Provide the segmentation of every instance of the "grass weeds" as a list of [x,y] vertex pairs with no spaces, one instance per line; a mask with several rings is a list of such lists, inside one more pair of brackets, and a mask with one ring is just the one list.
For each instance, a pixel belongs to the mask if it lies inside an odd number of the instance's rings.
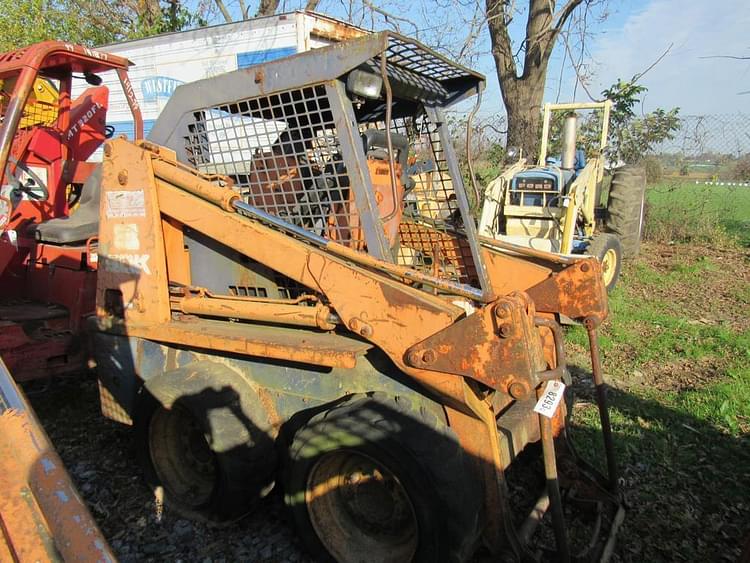
[[[750,533],[750,330],[746,321],[750,314],[750,290],[747,252],[741,247],[750,245],[750,190],[686,185],[665,191],[650,188],[647,233],[660,242],[645,244],[642,256],[624,264],[623,278],[610,297],[610,318],[600,333],[605,371],[613,385],[610,394],[611,416],[624,490],[629,503],[628,516],[619,537],[616,561],[736,561],[743,541]],[[585,456],[602,466],[599,421],[591,388],[582,380],[581,400],[574,412],[573,434]],[[567,341],[580,352],[586,346],[586,334],[579,326],[567,329]],[[570,360],[586,371],[586,356],[573,354]],[[703,222],[677,225],[687,217],[694,218],[698,208]],[[694,247],[699,241],[712,242],[710,246]],[[659,224],[666,216],[671,225]],[[698,228],[687,236],[678,234]]]

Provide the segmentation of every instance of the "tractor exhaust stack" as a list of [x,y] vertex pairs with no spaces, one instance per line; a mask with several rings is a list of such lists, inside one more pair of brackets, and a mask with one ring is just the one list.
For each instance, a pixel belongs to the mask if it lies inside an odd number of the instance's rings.
[[577,115],[574,111],[566,115],[563,125],[562,134],[562,145],[561,168],[570,170],[574,169],[575,165],[577,122]]

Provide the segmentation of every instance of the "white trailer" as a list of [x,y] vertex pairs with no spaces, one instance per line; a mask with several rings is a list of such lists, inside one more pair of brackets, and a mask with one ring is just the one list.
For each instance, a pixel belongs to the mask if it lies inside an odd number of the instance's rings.
[[[146,136],[177,86],[308,50],[362,35],[367,31],[342,21],[313,12],[298,11],[232,23],[205,27],[189,31],[168,33],[148,38],[101,46],[96,49],[127,58],[135,64],[129,71],[129,76],[144,118],[144,132]],[[129,108],[115,75],[106,77],[103,83],[109,87],[110,97],[107,124],[113,126],[116,134],[125,134],[132,140],[134,131]],[[74,98],[86,88],[85,83],[74,88]]]

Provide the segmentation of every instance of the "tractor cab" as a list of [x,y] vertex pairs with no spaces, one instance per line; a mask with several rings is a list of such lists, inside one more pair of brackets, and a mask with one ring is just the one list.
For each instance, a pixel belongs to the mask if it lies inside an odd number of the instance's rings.
[[[96,262],[95,242],[98,231],[99,205],[98,165],[87,160],[114,131],[105,124],[110,95],[100,76],[104,72],[116,72],[131,110],[137,137],[142,135],[142,117],[126,72],[131,62],[123,58],[64,42],[48,41],[0,55],[0,286],[4,289],[0,299],[0,324],[4,333],[0,354],[17,379],[75,370],[81,368],[83,356],[72,341],[83,316],[93,312]],[[87,85],[82,93],[73,99],[73,84],[78,81]]]

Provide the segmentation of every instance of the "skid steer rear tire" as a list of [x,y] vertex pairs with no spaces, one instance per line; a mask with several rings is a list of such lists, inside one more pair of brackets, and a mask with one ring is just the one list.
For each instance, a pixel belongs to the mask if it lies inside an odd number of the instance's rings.
[[608,197],[607,206],[606,231],[617,235],[620,241],[623,256],[627,258],[635,256],[639,253],[644,221],[646,177],[644,168],[632,166],[624,166],[614,171]]
[[135,409],[134,426],[136,452],[146,480],[155,491],[161,487],[167,507],[188,518],[216,522],[232,521],[249,512],[265,488],[271,483],[277,459],[272,438],[260,429],[265,413],[255,394],[235,371],[214,362],[200,361],[149,379],[139,391]]
[[405,397],[354,396],[313,417],[293,436],[284,470],[285,502],[301,538],[316,560],[344,563],[359,561],[378,562],[429,562],[466,560],[479,538],[483,497],[480,484],[454,434],[437,415]]
[[602,273],[607,291],[611,291],[615,286],[620,276],[623,251],[619,239],[616,235],[608,233],[599,233],[594,236],[586,251],[587,254],[594,256],[598,259],[602,267]]

